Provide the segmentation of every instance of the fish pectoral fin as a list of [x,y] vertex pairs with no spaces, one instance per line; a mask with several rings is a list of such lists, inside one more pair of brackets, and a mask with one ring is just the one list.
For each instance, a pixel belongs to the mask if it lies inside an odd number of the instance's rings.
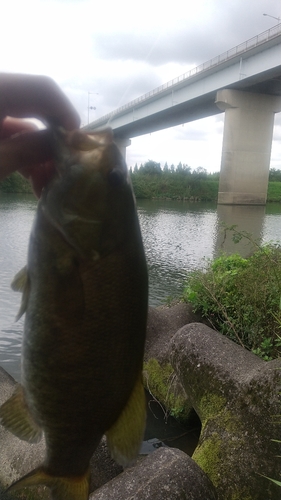
[[123,466],[127,465],[134,459],[135,459],[139,451],[143,438],[146,420],[146,403],[144,390],[142,380],[142,374],[140,373],[134,388],[126,405],[115,424],[106,432],[107,444],[111,453],[112,458],[118,463]]
[[26,286],[28,279],[27,266],[24,266],[14,277],[12,282],[11,285],[12,290],[16,291],[23,292]]
[[26,402],[23,387],[19,384],[18,384],[13,394],[0,408],[0,423],[8,430],[21,439],[32,443],[36,443],[42,438],[42,431],[33,418]]
[[35,469],[11,485],[6,491],[8,492],[15,491],[22,488],[38,485],[44,485],[50,488],[52,492],[52,496],[53,500],[88,500],[90,487],[90,468],[83,476],[75,477],[62,477],[50,475],[45,469],[44,466]]
[[29,294],[29,280],[28,275],[27,268],[26,266],[20,270],[15,276],[11,284],[11,286],[12,290],[22,292],[22,299],[20,308],[18,313],[16,317],[16,321],[18,321],[22,315],[26,312]]

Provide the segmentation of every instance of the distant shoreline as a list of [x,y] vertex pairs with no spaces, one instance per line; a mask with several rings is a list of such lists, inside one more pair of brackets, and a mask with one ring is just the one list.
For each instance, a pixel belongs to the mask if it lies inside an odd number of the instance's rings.
[[[196,202],[205,201],[216,202],[218,197],[219,181],[219,173],[215,174],[207,174],[206,172],[202,174],[191,173],[187,175],[182,173],[173,172],[157,174],[150,174],[135,173],[131,172],[131,178],[136,198],[141,199]],[[28,180],[23,178],[17,171],[0,183],[0,193],[7,193],[32,194],[32,189]],[[268,186],[267,199],[267,203],[281,203],[281,180],[269,181]]]

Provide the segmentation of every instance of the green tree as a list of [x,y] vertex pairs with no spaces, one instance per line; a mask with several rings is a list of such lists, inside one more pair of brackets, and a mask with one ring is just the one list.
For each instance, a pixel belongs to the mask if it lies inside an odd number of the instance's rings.
[[208,174],[207,175],[207,170],[204,168],[200,166],[198,167],[197,168],[193,170],[192,175],[193,175],[198,178],[203,179],[201,178],[206,178]]
[[160,163],[158,163],[152,160],[148,160],[145,164],[143,168],[143,173],[145,174],[154,175],[158,175],[162,173],[161,167]]
[[18,173],[19,172],[14,172],[9,176],[4,179],[0,184],[0,191],[9,193],[32,193],[32,190],[30,182],[25,178]]
[[281,182],[281,171],[280,169],[276,169],[272,168],[269,171],[269,181]]
[[187,166],[189,165],[183,164],[181,162],[177,165],[176,172],[178,174],[189,174],[191,171],[191,167]]
[[183,166],[181,162],[180,161],[176,168],[176,173],[182,173],[183,171]]

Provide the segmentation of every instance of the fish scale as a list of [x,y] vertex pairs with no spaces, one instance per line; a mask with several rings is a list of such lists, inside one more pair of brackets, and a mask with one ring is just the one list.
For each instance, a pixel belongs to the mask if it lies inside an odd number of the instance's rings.
[[146,327],[148,288],[147,269],[135,203],[126,165],[109,130],[91,136],[80,131],[73,133],[54,131],[57,148],[56,166],[58,174],[45,189],[39,204],[30,240],[27,267],[15,277],[13,288],[24,292],[20,314],[26,312],[22,356],[22,386],[17,388],[17,393],[0,407],[0,417],[3,425],[20,438],[32,441],[38,440],[43,430],[46,441],[46,456],[43,464],[8,488],[13,490],[42,483],[51,488],[53,500],[87,500],[89,492],[89,465],[90,459],[104,432],[113,457],[124,466],[137,455],[142,439],[145,423],[145,401],[142,380],[142,367]]

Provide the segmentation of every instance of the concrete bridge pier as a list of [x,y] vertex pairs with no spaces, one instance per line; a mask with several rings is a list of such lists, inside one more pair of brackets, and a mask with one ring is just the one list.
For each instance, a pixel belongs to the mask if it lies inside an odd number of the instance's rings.
[[225,119],[218,200],[218,204],[227,204],[264,205],[266,201],[274,119],[274,113],[281,111],[281,98],[274,96],[227,89],[217,91],[216,102],[217,106],[225,113]]
[[115,137],[114,136],[114,141],[122,155],[125,160],[126,160],[126,147],[131,145],[131,140],[127,138]]

